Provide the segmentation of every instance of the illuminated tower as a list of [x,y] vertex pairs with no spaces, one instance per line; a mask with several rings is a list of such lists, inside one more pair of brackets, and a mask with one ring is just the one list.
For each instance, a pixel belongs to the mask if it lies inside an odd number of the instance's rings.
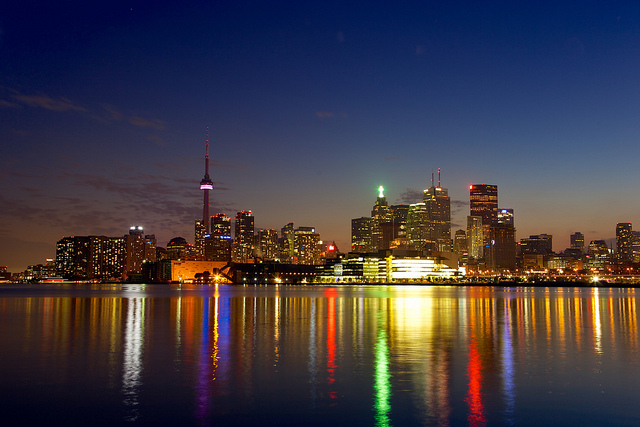
[[389,206],[386,198],[384,194],[384,186],[379,186],[379,194],[371,213],[372,222],[371,225],[371,242],[372,250],[376,252],[382,249],[388,249],[388,245],[389,241],[385,242],[383,232],[383,224],[389,223],[393,224],[393,212]]
[[200,184],[200,189],[204,191],[203,211],[203,215],[202,220],[206,227],[205,234],[208,234],[209,230],[208,224],[209,220],[209,191],[213,189],[213,183],[209,176],[209,140],[208,129],[207,127],[206,140],[205,169],[205,174]]
[[209,235],[209,191],[213,189],[213,183],[209,176],[209,142],[208,129],[207,127],[206,138],[205,172],[204,178],[201,180],[200,189],[204,191],[203,211],[202,220],[196,220],[195,227],[195,243],[197,256],[202,257],[204,256],[204,251],[205,235]]

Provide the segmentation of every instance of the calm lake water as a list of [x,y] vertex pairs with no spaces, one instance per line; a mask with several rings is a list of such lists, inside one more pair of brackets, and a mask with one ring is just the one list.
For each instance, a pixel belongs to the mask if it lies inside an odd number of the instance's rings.
[[0,285],[0,405],[3,425],[239,425],[378,425],[640,425],[640,362],[637,307],[640,302],[640,289],[389,286],[221,286],[117,285]]

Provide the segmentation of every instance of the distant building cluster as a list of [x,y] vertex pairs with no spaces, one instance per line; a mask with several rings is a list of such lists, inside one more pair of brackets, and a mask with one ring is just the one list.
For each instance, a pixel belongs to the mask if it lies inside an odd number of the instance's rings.
[[439,168],[437,185],[432,175],[430,187],[424,190],[422,199],[410,204],[389,205],[381,185],[370,215],[351,219],[351,251],[341,254],[334,243],[324,243],[314,227],[295,227],[291,221],[279,229],[255,229],[253,211],[243,210],[236,213],[232,227],[232,219],[223,213],[209,214],[209,192],[215,187],[209,175],[208,134],[207,130],[205,173],[199,188],[204,192],[202,218],[195,221],[194,245],[182,237],[175,237],[163,248],[157,246],[155,235],[145,233],[141,226],[131,227],[128,234],[116,237],[98,236],[66,236],[57,242],[55,258],[29,268],[17,278],[0,266],[0,280],[53,281],[57,280],[175,282],[208,282],[215,281],[241,283],[358,282],[399,282],[461,280],[465,277],[552,275],[577,276],[603,274],[636,274],[640,265],[640,232],[633,231],[631,223],[617,223],[615,251],[603,240],[592,240],[585,249],[584,235],[578,231],[570,236],[570,247],[560,253],[553,253],[552,235],[540,234],[516,240],[514,209],[498,207],[498,185],[474,184],[469,186],[469,214],[466,219],[466,227],[451,233],[451,203],[447,188],[441,186]]

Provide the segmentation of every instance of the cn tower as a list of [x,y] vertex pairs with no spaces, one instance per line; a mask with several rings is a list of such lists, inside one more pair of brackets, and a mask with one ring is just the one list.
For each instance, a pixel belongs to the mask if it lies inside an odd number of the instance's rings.
[[205,174],[200,184],[200,189],[204,191],[203,212],[203,222],[205,229],[205,234],[209,234],[209,191],[213,189],[213,183],[209,176],[209,133],[207,127],[206,138],[206,144],[205,167]]

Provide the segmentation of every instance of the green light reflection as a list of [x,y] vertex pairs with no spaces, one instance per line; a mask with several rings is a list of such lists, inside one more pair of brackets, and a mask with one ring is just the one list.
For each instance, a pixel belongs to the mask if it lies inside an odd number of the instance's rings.
[[374,406],[376,411],[376,426],[390,426],[390,419],[389,415],[391,408],[390,402],[391,394],[389,359],[386,330],[380,328],[375,349],[375,402]]

